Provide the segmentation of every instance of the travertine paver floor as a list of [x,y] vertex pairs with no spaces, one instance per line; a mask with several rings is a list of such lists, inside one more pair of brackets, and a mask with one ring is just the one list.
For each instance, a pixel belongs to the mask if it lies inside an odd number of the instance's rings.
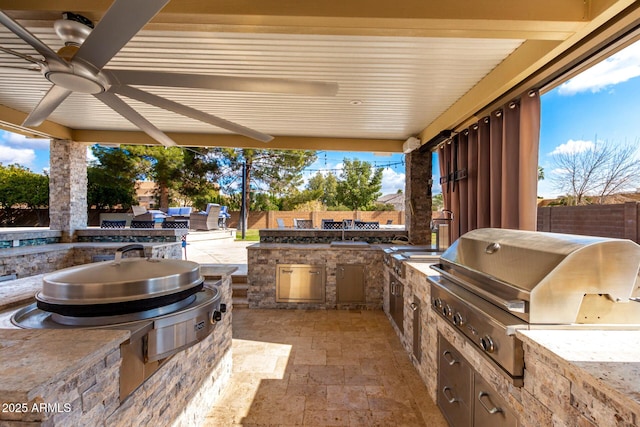
[[207,416],[206,426],[280,426],[301,425],[324,426],[443,426],[447,425],[401,346],[386,317],[382,311],[294,310],[270,310],[245,309],[233,311],[233,372],[230,384],[225,393]]

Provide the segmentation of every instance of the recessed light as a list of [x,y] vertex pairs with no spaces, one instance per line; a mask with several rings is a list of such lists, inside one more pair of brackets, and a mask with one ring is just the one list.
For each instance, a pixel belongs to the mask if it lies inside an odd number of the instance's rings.
[[360,105],[364,102],[360,100],[352,100],[348,102],[350,103],[348,104],[353,105]]

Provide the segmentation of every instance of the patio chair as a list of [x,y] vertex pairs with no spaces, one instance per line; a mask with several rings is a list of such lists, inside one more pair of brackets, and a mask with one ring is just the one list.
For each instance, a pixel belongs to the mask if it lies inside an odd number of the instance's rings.
[[226,206],[221,206],[219,215],[218,220],[218,226],[224,229],[228,228],[227,227],[226,222],[231,216],[228,212],[228,207]]
[[149,210],[143,206],[132,206],[132,210],[134,215],[134,220],[147,221],[154,221],[157,223],[161,223],[168,215],[160,210]]
[[313,225],[312,220],[306,219],[294,219],[294,228],[301,229],[308,229],[313,228]]
[[126,225],[126,220],[102,220],[100,226],[100,228],[107,229],[124,229]]
[[366,229],[370,230],[375,229],[379,229],[379,222],[371,222],[359,221],[355,221],[354,225],[356,229]]
[[132,220],[130,226],[131,229],[147,229],[151,228],[151,229],[155,227],[155,221],[151,220]]
[[193,213],[189,216],[189,228],[196,230],[205,230],[207,231],[217,229],[219,228],[218,223],[219,216],[221,208],[219,204],[209,203],[204,211]]
[[343,221],[323,220],[322,221],[321,228],[326,230],[339,229],[343,229],[344,225]]

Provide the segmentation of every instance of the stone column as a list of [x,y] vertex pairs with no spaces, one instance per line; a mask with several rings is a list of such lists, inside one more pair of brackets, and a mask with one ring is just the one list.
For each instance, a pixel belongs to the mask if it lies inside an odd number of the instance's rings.
[[88,220],[87,205],[87,159],[86,152],[87,148],[85,144],[67,140],[52,140],[50,144],[50,190],[49,200],[50,230],[59,230],[63,231],[62,241],[69,242],[74,239],[75,229],[86,229]]
[[417,149],[405,155],[406,173],[405,196],[405,226],[408,231],[408,236],[411,243],[420,245],[431,244],[431,230],[430,226],[432,215],[432,201],[431,197],[432,177],[432,152],[421,153]]

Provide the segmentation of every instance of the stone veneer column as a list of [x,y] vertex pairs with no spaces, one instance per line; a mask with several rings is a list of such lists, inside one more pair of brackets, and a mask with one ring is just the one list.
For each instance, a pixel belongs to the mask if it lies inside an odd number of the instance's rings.
[[87,205],[87,169],[86,144],[65,140],[51,140],[50,147],[50,170],[49,201],[50,229],[63,231],[62,241],[69,242],[73,240],[76,229],[86,229],[88,220]]
[[432,154],[430,151],[423,153],[415,150],[405,155],[406,173],[405,198],[405,224],[410,242],[414,244],[431,244],[431,230],[430,226],[432,215],[432,201],[431,197],[432,175]]

